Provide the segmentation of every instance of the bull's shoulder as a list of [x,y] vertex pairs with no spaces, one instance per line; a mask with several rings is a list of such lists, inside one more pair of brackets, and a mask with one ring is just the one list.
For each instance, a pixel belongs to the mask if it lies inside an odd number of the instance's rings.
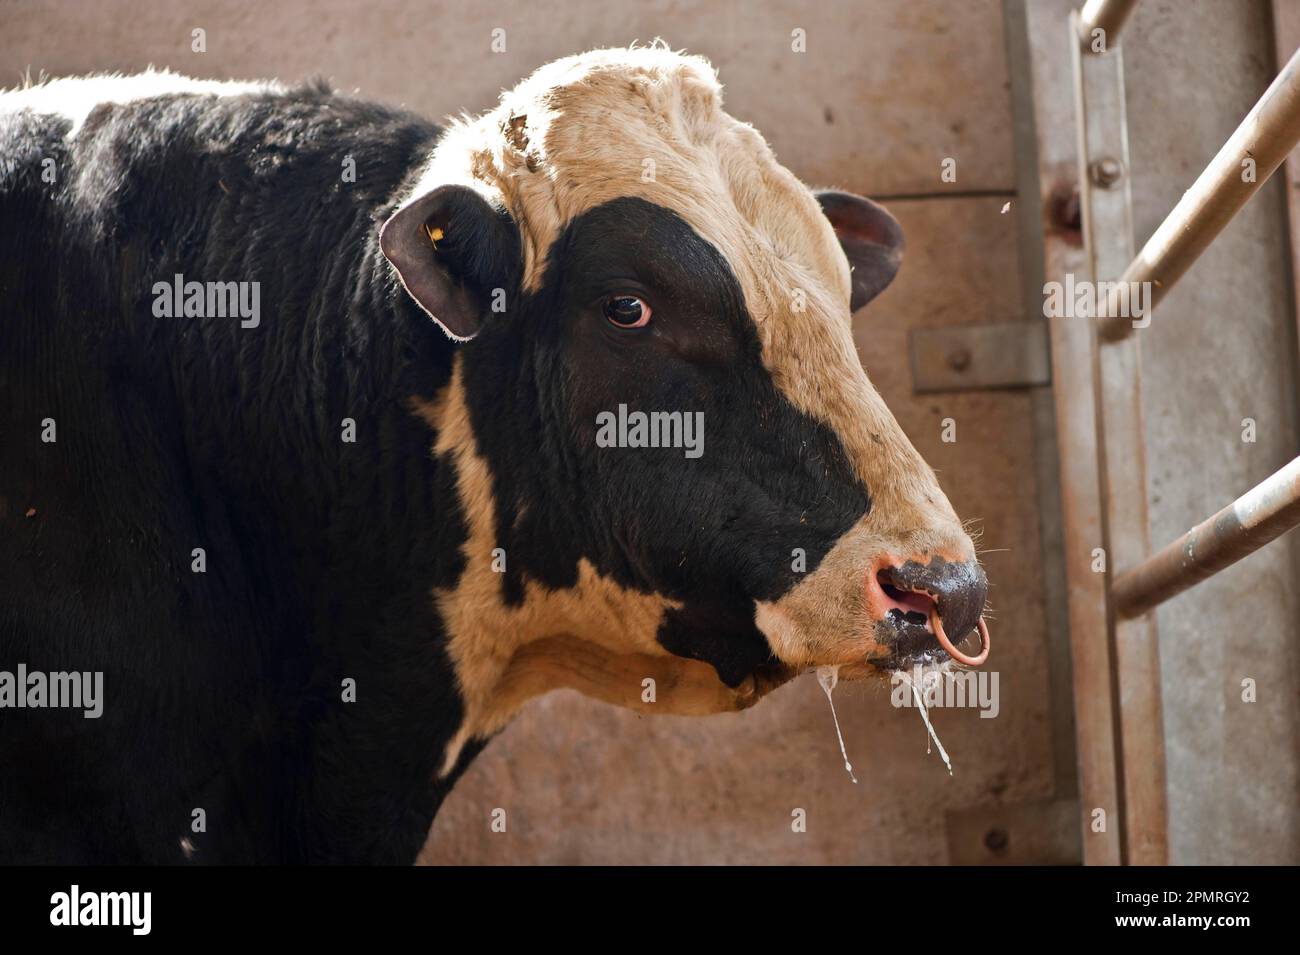
[[168,72],[150,71],[142,74],[61,78],[0,93],[0,174],[10,189],[59,195],[69,216],[106,214],[118,227],[131,221],[132,202],[143,203],[142,213],[155,212],[158,201],[167,201],[169,209],[204,201],[212,189],[265,198],[272,192],[316,192],[346,185],[352,202],[381,201],[437,135],[437,126],[411,113],[336,94],[321,82],[290,86],[271,81],[219,81],[195,79]]
[[29,83],[14,89],[0,90],[0,114],[26,113],[56,118],[61,122],[63,137],[75,137],[93,111],[155,98],[184,95],[201,95],[213,97],[228,97],[261,92],[284,92],[285,88],[275,81],[223,81],[196,79],[167,71],[148,70],[138,74],[101,74],[58,78]]
[[90,151],[103,137],[88,136],[83,149],[76,145],[92,113],[103,118],[121,106],[145,100],[183,95],[234,96],[255,92],[271,92],[274,85],[196,80],[168,72],[150,71],[134,75],[96,75],[45,80],[0,92],[0,186],[0,195],[39,192],[48,198],[67,179],[68,165],[74,155]]
[[27,111],[6,111],[0,108],[0,198],[17,195],[21,191],[31,191],[40,180],[43,169],[59,163],[65,154],[67,121],[58,116]]

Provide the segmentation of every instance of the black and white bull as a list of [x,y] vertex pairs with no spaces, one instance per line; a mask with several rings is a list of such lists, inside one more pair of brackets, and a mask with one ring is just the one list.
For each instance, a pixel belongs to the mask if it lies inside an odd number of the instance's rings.
[[[544,66],[484,115],[446,126],[319,88],[195,81],[167,74],[58,80],[0,96],[0,671],[103,673],[102,716],[0,697],[0,854],[6,862],[412,861],[443,798],[473,756],[531,698],[561,686],[646,712],[707,713],[741,709],[805,668],[836,664],[848,678],[949,659],[964,638],[987,650],[984,576],[951,505],[863,372],[850,335],[850,313],[888,285],[901,261],[901,231],[885,210],[855,195],[812,192],[777,162],[758,132],[723,112],[717,76],[704,60],[653,48],[593,52]],[[672,412],[703,422],[703,454],[598,441],[602,415]]]

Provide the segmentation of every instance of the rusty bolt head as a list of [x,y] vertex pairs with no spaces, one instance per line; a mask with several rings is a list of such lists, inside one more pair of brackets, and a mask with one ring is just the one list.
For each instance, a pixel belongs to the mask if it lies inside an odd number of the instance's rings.
[[1124,172],[1123,165],[1119,160],[1112,157],[1106,157],[1093,161],[1089,166],[1090,176],[1093,183],[1102,188],[1109,188],[1116,184],[1122,177]]
[[984,845],[991,853],[1000,854],[1006,851],[1009,845],[1009,836],[1005,829],[995,827],[987,831],[984,837]]
[[964,346],[959,346],[948,353],[946,360],[950,368],[957,372],[965,371],[970,365],[972,361],[972,355],[970,349]]

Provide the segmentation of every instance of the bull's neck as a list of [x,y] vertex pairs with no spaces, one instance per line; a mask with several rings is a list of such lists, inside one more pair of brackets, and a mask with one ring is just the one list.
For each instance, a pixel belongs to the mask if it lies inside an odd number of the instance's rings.
[[[447,382],[452,344],[403,294],[371,235],[353,239],[364,250],[350,267],[331,274],[320,271],[289,286],[274,276],[302,269],[287,249],[285,261],[262,263],[262,313],[257,327],[242,328],[237,319],[170,319],[172,350],[187,358],[187,375],[176,384],[189,463],[200,492],[237,524],[265,539],[276,560],[294,562],[304,586],[316,586],[336,569],[382,565],[390,578],[416,581],[400,555],[421,551],[420,535],[441,538],[436,465],[429,452],[435,436],[412,411],[411,398],[432,399]],[[210,324],[201,335],[183,324],[196,321]],[[290,553],[285,541],[301,542]]]

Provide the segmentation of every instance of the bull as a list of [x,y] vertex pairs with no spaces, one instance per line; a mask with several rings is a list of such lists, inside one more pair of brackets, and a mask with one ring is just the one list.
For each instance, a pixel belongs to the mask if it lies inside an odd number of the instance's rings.
[[[561,687],[648,712],[703,714],[743,709],[805,669],[833,665],[845,679],[983,659],[985,582],[971,538],[855,357],[849,317],[889,285],[902,260],[902,230],[883,207],[853,194],[809,189],[777,161],[758,131],[725,113],[718,78],[707,61],[658,47],[593,51],[545,65],[484,113],[442,125],[313,84],[215,83],[160,73],[51,80],[0,97],[0,665],[103,675],[102,713],[0,708],[0,852],[8,862],[412,862],[444,797],[474,757],[529,699]],[[697,455],[666,440],[598,440],[604,426],[636,417],[699,426]],[[206,309],[203,288],[257,308]],[[194,282],[193,303],[158,298]]]

